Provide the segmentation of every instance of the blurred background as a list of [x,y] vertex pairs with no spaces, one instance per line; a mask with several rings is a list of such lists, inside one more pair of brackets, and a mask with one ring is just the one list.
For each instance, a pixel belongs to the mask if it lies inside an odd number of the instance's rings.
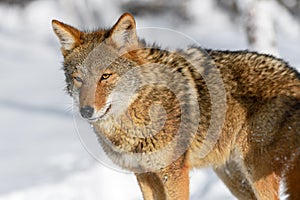
[[[288,61],[290,65],[299,70],[300,66],[300,0],[166,0],[105,0],[0,0],[0,139],[0,200],[31,200],[35,199],[44,200],[49,199],[69,200],[73,199],[88,200],[96,199],[107,200],[141,200],[142,196],[134,176],[129,173],[121,172],[105,166],[96,161],[86,150],[79,139],[76,129],[77,125],[72,114],[72,100],[64,91],[65,84],[61,63],[63,59],[59,51],[59,43],[51,28],[51,19],[57,19],[84,30],[92,30],[98,27],[111,27],[122,13],[129,12],[135,16],[138,29],[138,36],[142,31],[148,42],[155,42],[164,47],[179,48],[185,48],[189,44],[184,44],[172,39],[167,33],[148,34],[140,28],[155,27],[168,29],[180,32],[193,39],[195,43],[205,48],[237,50],[242,49],[249,49],[275,55]],[[235,199],[209,168],[191,172],[191,200],[202,199],[206,200],[219,199]],[[87,127],[88,134],[93,135],[92,131]]]

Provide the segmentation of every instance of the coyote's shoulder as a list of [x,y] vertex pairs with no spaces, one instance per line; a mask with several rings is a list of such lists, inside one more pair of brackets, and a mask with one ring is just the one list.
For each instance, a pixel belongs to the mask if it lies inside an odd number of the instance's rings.
[[111,29],[100,29],[94,32],[83,32],[73,27],[54,20],[52,24],[55,32],[60,40],[64,59],[64,67],[68,91],[78,105],[81,115],[92,124],[104,150],[113,161],[120,166],[135,172],[145,200],[161,199],[174,200],[189,200],[189,169],[210,165],[238,199],[279,199],[279,185],[284,182],[289,199],[300,199],[300,75],[284,61],[271,56],[247,51],[221,51],[191,47],[185,50],[167,51],[153,46],[149,47],[137,37],[134,18],[129,14],[124,14]]

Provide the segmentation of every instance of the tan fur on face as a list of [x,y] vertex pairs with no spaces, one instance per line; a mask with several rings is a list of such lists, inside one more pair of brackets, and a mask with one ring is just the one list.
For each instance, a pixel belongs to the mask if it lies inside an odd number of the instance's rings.
[[[95,104],[94,106],[96,110],[97,111],[101,110],[108,102],[107,103],[108,97],[108,95],[116,83],[118,78],[118,75],[116,74],[112,74],[112,72],[110,71],[106,71],[103,73],[111,74],[111,75],[107,80],[103,80],[98,82],[95,94]],[[100,77],[99,79],[101,79]]]
[[96,89],[95,96],[95,103],[94,108],[98,111],[102,109],[105,105],[107,101],[107,97],[108,98],[105,91],[106,89],[106,88],[105,84],[102,84],[99,82]]

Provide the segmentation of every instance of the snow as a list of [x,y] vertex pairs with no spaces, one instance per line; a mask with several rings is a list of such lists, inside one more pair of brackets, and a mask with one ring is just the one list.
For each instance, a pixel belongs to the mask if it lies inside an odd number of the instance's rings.
[[[1,124],[0,139],[0,200],[28,200],[37,199],[41,200],[54,199],[73,200],[78,199],[141,200],[142,196],[137,183],[133,174],[118,170],[106,160],[99,162],[99,157],[94,155],[100,151],[91,129],[77,118],[73,119],[72,110],[72,102],[64,90],[65,85],[63,72],[61,68],[62,57],[59,51],[59,43],[50,26],[52,18],[58,19],[79,27],[91,29],[98,25],[108,26],[113,24],[122,13],[116,5],[116,1],[89,1],[95,3],[86,8],[81,1],[62,0],[58,1],[45,0],[33,2],[24,8],[0,6],[0,73],[0,105],[1,113],[0,118]],[[183,47],[195,41],[205,47],[223,49],[247,49],[247,43],[242,28],[230,22],[230,19],[209,0],[198,1],[192,0],[188,8],[195,20],[188,24],[175,22],[171,16],[148,16],[136,18],[139,33],[145,36],[147,40],[171,47]],[[235,199],[228,190],[210,169],[203,169],[191,172],[191,199]],[[291,23],[281,24],[286,31],[278,34],[278,45],[281,57],[285,58],[291,65],[300,69],[300,60],[299,31],[295,28],[290,28]],[[86,14],[92,8],[95,15],[99,16],[99,21]],[[161,27],[160,32],[156,29],[147,27]],[[82,132],[87,135],[82,138]],[[73,3],[74,8],[68,6]]]

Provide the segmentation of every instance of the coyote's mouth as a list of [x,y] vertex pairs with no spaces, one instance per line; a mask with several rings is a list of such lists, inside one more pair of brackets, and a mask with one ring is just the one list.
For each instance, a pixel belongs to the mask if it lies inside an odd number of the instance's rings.
[[98,116],[97,116],[93,118],[87,119],[91,122],[94,122],[102,118],[108,113],[111,108],[111,104],[108,106],[107,107],[105,111],[102,115]]

